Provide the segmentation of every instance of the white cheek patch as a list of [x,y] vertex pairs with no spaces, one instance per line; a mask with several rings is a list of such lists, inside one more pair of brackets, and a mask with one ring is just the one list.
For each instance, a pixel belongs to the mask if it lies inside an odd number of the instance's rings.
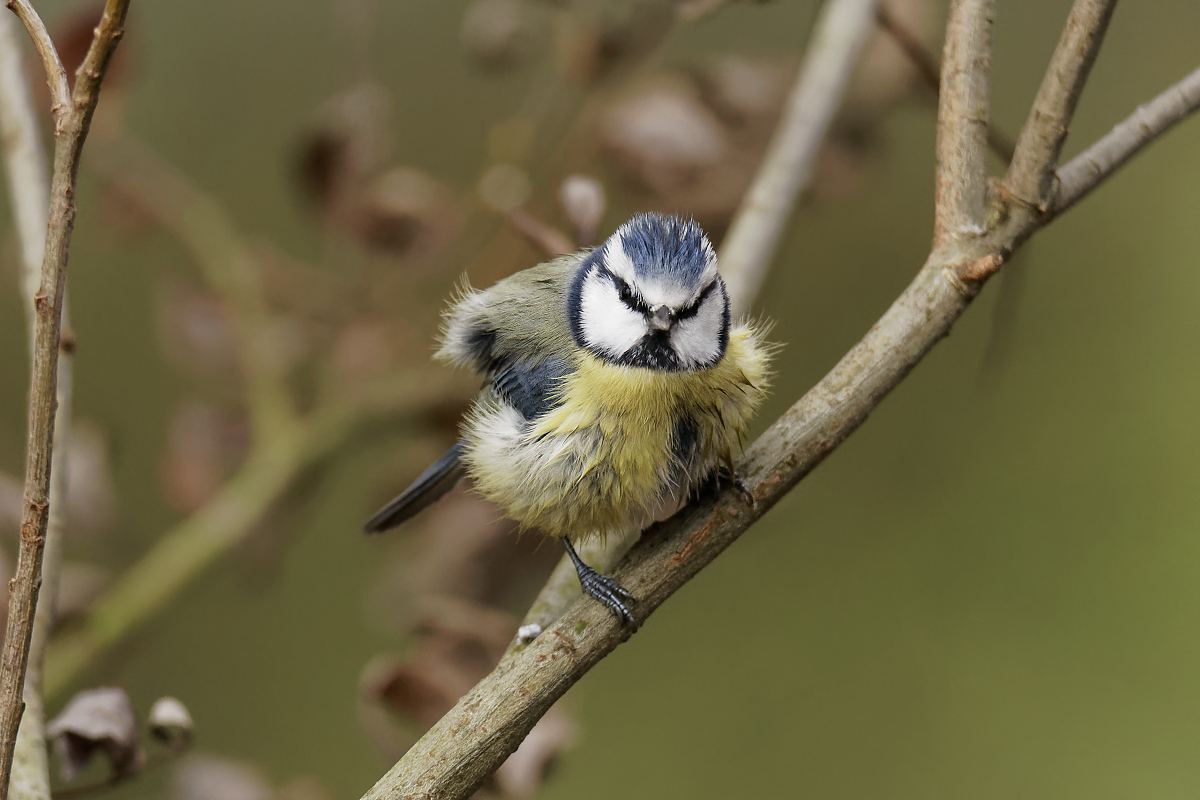
[[611,279],[593,272],[585,278],[580,297],[580,327],[585,344],[618,358],[640,341],[647,333],[646,323],[641,314],[628,307],[621,299]]
[[671,336],[671,344],[684,366],[688,368],[704,367],[713,365],[721,354],[721,337],[724,318],[725,295],[721,286],[714,290],[705,299],[694,316],[680,321],[676,325]]

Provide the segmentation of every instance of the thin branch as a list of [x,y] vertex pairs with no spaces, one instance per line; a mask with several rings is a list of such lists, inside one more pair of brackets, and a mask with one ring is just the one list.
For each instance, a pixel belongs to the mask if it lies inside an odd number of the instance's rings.
[[528,241],[544,252],[550,259],[572,253],[579,249],[566,234],[531,214],[522,207],[517,207],[501,213],[508,224]]
[[34,297],[36,316],[30,398],[30,416],[20,548],[15,576],[10,583],[9,611],[3,651],[0,655],[0,800],[7,798],[18,729],[24,708],[23,695],[39,592],[47,530],[58,383],[58,359],[61,340],[61,319],[69,244],[75,217],[74,197],[80,156],[98,98],[100,80],[121,34],[129,0],[108,0],[86,57],[87,76],[81,77],[67,103],[64,72],[43,25],[26,0],[10,0],[9,7],[14,9],[30,33],[46,67],[52,95],[55,124],[55,151],[40,285]]
[[[691,505],[669,521],[646,532],[614,576],[638,598],[635,613],[640,623],[747,529],[846,438],[949,329],[999,260],[993,254],[1010,249],[1036,225],[1031,216],[1016,214],[995,237],[974,239],[966,250],[975,257],[963,262],[961,247],[951,257],[949,248],[934,253],[911,285],[856,347],[816,386],[750,447],[736,467],[742,483],[755,499],[751,506],[737,489]],[[413,796],[446,800],[469,796],[519,744],[539,717],[588,670],[632,634],[596,602],[576,602],[554,625],[526,647],[519,647],[419,741],[362,799],[382,800]],[[977,262],[986,262],[988,269],[969,270]],[[958,272],[978,276],[968,284]]]
[[297,416],[286,381],[268,345],[277,335],[276,323],[265,301],[258,261],[249,244],[217,200],[196,187],[136,139],[128,136],[104,143],[95,167],[159,224],[174,234],[190,253],[205,280],[233,308],[233,328],[242,377],[245,382],[252,426],[258,436],[270,435],[269,430],[296,425]]
[[1055,170],[1077,103],[1096,57],[1117,0],[1075,0],[1027,119],[1019,134],[1014,156],[1003,182],[1003,189],[1016,198],[1044,211],[1051,199]]
[[16,14],[28,32],[43,64],[51,97],[51,109],[57,131],[60,126],[60,119],[69,112],[71,101],[71,92],[66,71],[47,29],[39,16],[27,0],[8,0],[5,5]]
[[[998,197],[996,212],[970,236],[961,227],[946,231],[911,284],[855,347],[813,388],[751,446],[736,467],[742,486],[691,504],[673,518],[647,531],[613,575],[639,599],[634,613],[640,623],[755,522],[865,421],[868,415],[949,330],[985,283],[1021,244],[1052,219],[1014,197]],[[493,773],[555,701],[599,661],[633,633],[598,604],[580,600],[532,643],[513,648],[500,664],[412,747],[405,756],[364,795],[362,800],[397,800],[409,797],[452,800],[469,796]],[[983,178],[975,169],[982,144],[976,112],[986,109],[986,68],[980,76],[954,75],[961,85],[941,101],[958,109],[940,114],[939,171],[942,192],[957,182],[953,197],[938,196],[955,211],[946,221],[966,218],[962,202]],[[974,70],[987,63],[988,4],[960,3],[951,19],[963,41],[948,45],[950,72]],[[960,56],[958,49],[973,50],[970,59]]]
[[[811,179],[813,162],[842,98],[862,46],[870,32],[876,3],[859,0],[830,0],[817,21],[803,62],[790,93],[788,102],[763,161],[734,218],[720,250],[719,259],[735,316],[745,313],[761,289],[780,236],[798,196]],[[564,555],[523,619],[522,626],[548,627],[581,595],[573,563]],[[636,531],[622,539],[584,545],[584,561],[603,571],[617,563],[638,535]]]
[[934,242],[940,244],[980,234],[984,228],[987,177],[985,157],[989,116],[989,95],[988,76],[990,68],[991,28],[995,0],[956,0],[950,6],[942,62],[936,153],[937,157]]
[[[36,334],[35,298],[38,290],[46,236],[49,199],[49,175],[35,111],[29,92],[15,19],[5,14],[0,15],[0,121],[4,158],[21,257],[21,287],[28,318],[30,346],[32,350]],[[53,603],[63,542],[66,492],[65,469],[51,471],[49,497],[50,506],[43,563],[43,599],[36,609],[23,696],[26,705],[15,746],[10,796],[18,800],[51,800],[41,682],[43,655],[54,617]],[[61,352],[57,369],[57,407],[54,426],[57,450],[67,452],[71,413],[72,357],[69,352]],[[62,329],[71,328],[65,296],[62,313]]]
[[45,695],[52,698],[63,692],[85,669],[163,610],[165,604],[211,565],[244,540],[301,473],[319,463],[344,442],[363,420],[420,408],[446,395],[449,382],[443,378],[416,372],[401,372],[338,396],[293,425],[257,438],[239,469],[201,509],[162,534],[153,546],[92,604],[84,624],[54,639],[49,648],[45,678]]
[[813,163],[846,88],[862,46],[871,31],[878,0],[828,0],[818,17],[803,63],[770,146],[720,248],[719,259],[735,316],[745,313],[759,291],[774,254],[782,229],[789,219],[798,194],[811,178]]
[[1053,204],[1053,213],[1062,213],[1108,177],[1155,138],[1200,108],[1200,67],[1184,78],[1161,93],[1151,101],[1140,106],[1128,117],[1058,171],[1059,190]]
[[[941,66],[939,58],[925,46],[926,45],[889,11],[887,5],[883,4],[877,9],[877,23],[888,34],[909,60],[918,73],[922,81],[937,99],[940,94],[940,80]],[[1012,160],[1015,145],[1010,137],[991,122],[987,131],[987,143],[992,152],[1007,163]]]

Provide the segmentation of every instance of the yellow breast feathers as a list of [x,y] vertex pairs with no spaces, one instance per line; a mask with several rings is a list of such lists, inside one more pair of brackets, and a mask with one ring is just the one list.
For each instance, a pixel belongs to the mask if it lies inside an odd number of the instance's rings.
[[[767,351],[753,327],[741,325],[731,329],[725,357],[711,369],[688,372],[670,372],[610,364],[585,352],[577,370],[566,378],[561,389],[562,402],[530,424],[516,418],[516,411],[493,399],[480,402],[472,412],[466,432],[470,455],[467,465],[478,490],[507,509],[511,517],[548,534],[576,539],[607,535],[650,523],[664,506],[682,496],[720,464],[729,464],[740,452],[750,419],[763,399],[768,378]],[[681,431],[686,429],[689,442],[681,442]]]

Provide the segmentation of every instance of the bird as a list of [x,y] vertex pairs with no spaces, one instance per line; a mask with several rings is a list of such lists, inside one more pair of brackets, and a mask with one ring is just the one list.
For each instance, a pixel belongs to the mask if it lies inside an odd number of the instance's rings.
[[765,342],[763,326],[747,321],[731,322],[729,299],[714,249],[702,229],[691,219],[645,212],[632,217],[596,248],[553,259],[514,274],[481,292],[464,282],[445,313],[436,359],[480,372],[485,382],[462,421],[459,441],[366,524],[364,530],[375,534],[399,525],[444,495],[466,474],[476,492],[495,503],[522,526],[562,540],[584,591],[628,625],[634,625],[635,598],[615,580],[582,561],[573,543],[639,531],[723,475],[730,478],[753,415],[764,400],[769,381],[772,346]]

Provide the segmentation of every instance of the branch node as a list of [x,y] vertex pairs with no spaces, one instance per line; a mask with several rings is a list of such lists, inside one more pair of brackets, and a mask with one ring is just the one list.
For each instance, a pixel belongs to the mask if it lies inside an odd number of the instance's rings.
[[1000,254],[992,253],[979,259],[960,264],[956,270],[957,276],[966,281],[981,284],[997,272],[1002,265],[1004,260]]

